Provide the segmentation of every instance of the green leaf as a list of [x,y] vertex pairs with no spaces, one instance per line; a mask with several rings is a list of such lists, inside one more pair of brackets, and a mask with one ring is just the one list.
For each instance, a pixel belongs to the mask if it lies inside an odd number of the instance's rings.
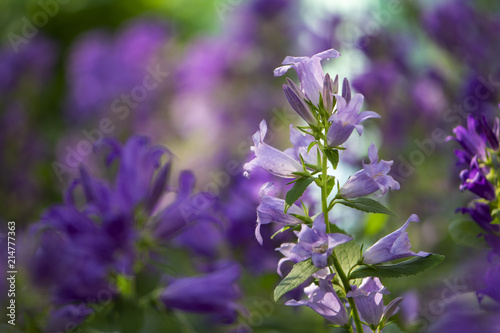
[[432,254],[425,257],[419,257],[417,256],[407,260],[394,264],[369,265],[371,266],[364,265],[354,270],[349,277],[351,279],[356,279],[374,276],[372,277],[391,278],[414,275],[437,265],[444,260],[444,255]]
[[312,259],[309,259],[295,264],[290,272],[277,286],[274,291],[274,300],[277,301],[286,293],[296,288],[311,276],[311,275],[320,270],[321,269],[317,267],[312,263]]
[[287,192],[285,200],[285,213],[287,212],[291,205],[295,203],[302,195],[306,189],[315,179],[316,178],[299,178],[295,183],[293,187]]
[[466,246],[477,248],[484,248],[488,247],[483,237],[479,237],[477,236],[484,231],[474,222],[470,220],[463,219],[459,219],[452,222],[449,226],[449,233],[452,239],[457,243],[461,245]]
[[[339,262],[342,269],[347,276],[351,269],[351,268],[355,266],[359,261],[361,257],[361,253],[359,244],[352,240],[348,242],[337,246],[334,249],[335,254]],[[361,280],[353,282],[358,286],[361,282]]]
[[327,147],[325,147],[324,152],[326,156],[332,165],[334,170],[335,169],[336,169],[338,165],[339,161],[339,153],[337,149],[331,149]]
[[397,217],[397,215],[389,209],[377,201],[364,197],[351,200],[340,200],[336,202],[352,208],[362,211],[370,213],[384,214],[393,216]]
[[317,143],[318,145],[318,141],[312,141],[309,145],[307,149],[307,153],[309,153],[312,147],[314,147]]

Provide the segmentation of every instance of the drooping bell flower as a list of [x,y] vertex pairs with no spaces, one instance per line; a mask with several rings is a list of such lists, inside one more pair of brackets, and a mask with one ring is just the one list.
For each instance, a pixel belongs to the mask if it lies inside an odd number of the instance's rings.
[[261,245],[263,241],[260,231],[261,224],[268,224],[274,222],[283,225],[298,225],[303,223],[302,220],[292,215],[305,215],[304,211],[296,205],[291,205],[286,214],[284,212],[285,200],[274,197],[276,191],[272,183],[268,182],[261,187],[260,194],[260,203],[257,209],[257,226],[254,234]]
[[363,163],[363,169],[357,172],[347,180],[340,190],[340,195],[345,198],[355,198],[365,196],[376,192],[380,190],[381,195],[385,194],[389,189],[396,190],[400,188],[399,183],[390,176],[388,174],[393,163],[393,161],[386,161],[382,160],[378,161],[378,148],[372,143],[369,149],[369,155],[370,163],[368,164]]
[[426,257],[429,253],[421,251],[417,253],[410,250],[411,246],[406,228],[407,228],[410,222],[419,222],[418,215],[412,214],[403,226],[390,234],[384,237],[378,241],[368,249],[367,249],[363,255],[363,263],[368,264],[377,264],[398,259],[414,256]]
[[368,277],[362,280],[360,287],[352,286],[352,290],[347,293],[347,297],[352,297],[361,316],[365,322],[371,325],[378,326],[384,311],[383,295],[391,294],[382,284],[379,278],[375,277]]
[[[291,130],[291,138],[296,145],[293,149],[283,152],[263,142],[267,132],[267,124],[264,119],[260,124],[259,129],[252,137],[254,144],[251,149],[255,154],[254,158],[243,166],[245,176],[248,176],[249,174],[254,168],[259,167],[278,177],[287,178],[294,178],[298,177],[292,173],[297,172],[303,172],[303,167],[297,155],[297,151],[306,152],[308,144],[314,139],[311,137],[298,138],[294,131],[298,131],[294,129]],[[302,156],[306,160],[310,160],[306,153]],[[315,150],[310,153],[315,155]]]

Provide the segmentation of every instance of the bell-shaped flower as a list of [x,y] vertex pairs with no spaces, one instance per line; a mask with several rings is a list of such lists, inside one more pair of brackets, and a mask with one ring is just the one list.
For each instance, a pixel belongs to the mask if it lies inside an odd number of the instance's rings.
[[290,139],[294,146],[284,151],[281,151],[263,142],[267,132],[267,125],[265,120],[261,121],[259,129],[252,137],[255,145],[250,148],[255,154],[254,158],[243,166],[245,177],[255,168],[259,167],[278,177],[287,178],[294,178],[298,177],[292,173],[297,172],[303,172],[304,170],[300,160],[299,153],[306,163],[317,164],[315,148],[308,153],[307,152],[308,145],[315,139],[310,135],[305,134],[290,126]]
[[352,290],[347,293],[347,297],[352,297],[361,316],[365,322],[371,325],[378,326],[384,312],[384,307],[383,296],[390,293],[382,284],[378,277],[368,277],[362,280],[360,287],[352,286]]
[[472,158],[470,166],[470,170],[466,169],[460,173],[460,177],[462,181],[462,185],[460,185],[460,190],[468,190],[477,195],[483,198],[491,201],[496,198],[495,189],[492,183],[487,180],[478,164],[477,156]]
[[337,112],[332,115],[329,120],[331,124],[327,134],[327,142],[329,146],[334,147],[342,145],[350,136],[354,129],[356,129],[360,136],[363,130],[362,122],[370,118],[380,118],[380,115],[374,112],[370,111],[359,112],[364,99],[363,95],[359,94],[355,94],[351,100],[348,103],[345,98],[339,95],[335,95],[337,102]]
[[400,188],[399,183],[390,176],[388,174],[393,163],[393,161],[386,161],[382,160],[378,161],[378,148],[372,143],[369,149],[369,155],[370,163],[368,164],[363,163],[363,169],[357,172],[347,180],[340,190],[340,195],[346,199],[360,197],[368,195],[380,190],[380,195],[385,194],[389,189],[396,190]]
[[292,172],[299,172],[303,171],[303,167],[299,161],[283,152],[263,142],[267,132],[267,124],[264,119],[260,124],[259,129],[252,137],[254,144],[251,149],[255,154],[255,158],[243,166],[246,176],[256,167],[260,167],[274,175],[284,178],[295,178]]
[[297,225],[302,224],[302,221],[291,214],[301,215],[305,215],[304,211],[296,205],[291,205],[286,213],[284,214],[285,200],[274,197],[276,191],[272,183],[268,182],[261,187],[260,194],[260,203],[257,209],[257,226],[254,234],[261,245],[263,241],[260,231],[261,224],[268,224],[273,222],[284,225]]
[[344,305],[333,288],[332,281],[334,274],[330,274],[324,279],[319,279],[319,285],[313,284],[303,289],[308,298],[309,299],[297,301],[295,300],[290,300],[285,303],[285,305],[294,306],[307,306],[334,324],[343,326],[348,324],[349,320],[349,316]]
[[377,264],[402,258],[414,256],[426,257],[429,253],[421,251],[417,253],[410,250],[411,246],[406,228],[407,228],[410,222],[419,222],[418,215],[412,214],[403,226],[392,233],[384,237],[378,241],[368,249],[367,249],[363,255],[363,264]]
[[240,297],[240,292],[236,284],[240,276],[240,268],[236,263],[228,262],[220,265],[215,271],[204,275],[175,279],[172,280],[163,291],[159,297],[163,304],[169,309],[176,309],[189,312],[206,313],[215,315],[226,322],[232,322],[236,319],[238,306],[235,301]]
[[340,53],[336,50],[330,49],[316,54],[311,57],[297,57],[287,56],[282,63],[283,66],[279,67],[274,70],[274,76],[283,76],[290,68],[294,68],[296,71],[301,85],[301,89],[307,98],[309,100],[315,105],[319,105],[319,99],[320,95],[323,91],[323,85],[325,76],[321,64],[321,59],[336,58],[340,56]]
[[352,238],[344,234],[338,233],[334,233],[326,234],[326,226],[324,220],[324,215],[320,214],[314,221],[312,229],[303,223],[301,230],[298,234],[298,242],[290,252],[297,257],[302,259],[300,261],[310,258],[312,258],[313,263],[316,267],[323,268],[327,267],[327,259],[332,254],[333,250],[336,246],[352,240]]

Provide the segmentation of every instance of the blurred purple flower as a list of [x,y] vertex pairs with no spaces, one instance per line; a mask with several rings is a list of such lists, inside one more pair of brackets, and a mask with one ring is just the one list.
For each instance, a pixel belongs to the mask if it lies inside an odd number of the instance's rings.
[[210,273],[203,275],[183,278],[173,279],[162,292],[159,298],[167,308],[192,312],[207,313],[216,315],[225,322],[234,322],[237,316],[237,312],[238,306],[235,301],[241,296],[236,284],[240,276],[240,269],[237,263],[228,262],[220,265],[217,269]]
[[418,215],[412,214],[403,226],[392,233],[382,238],[368,249],[367,249],[363,255],[363,263],[368,264],[377,264],[398,259],[414,256],[426,257],[429,253],[421,251],[417,253],[410,250],[411,246],[406,228],[407,228],[410,222],[419,222]]
[[486,143],[485,139],[479,133],[479,122],[472,116],[467,117],[467,129],[461,126],[457,126],[453,131],[455,134],[456,138],[448,137],[447,140],[455,140],[462,146],[463,150],[454,150],[460,164],[470,164],[474,156],[478,156],[483,162],[486,156],[485,153]]
[[372,143],[369,148],[369,154],[370,164],[365,164],[363,161],[363,169],[357,172],[347,180],[340,190],[340,195],[346,199],[360,197],[368,195],[380,190],[381,195],[385,194],[390,189],[396,190],[400,188],[399,183],[390,176],[388,174],[393,163],[393,161],[378,161],[378,148]]

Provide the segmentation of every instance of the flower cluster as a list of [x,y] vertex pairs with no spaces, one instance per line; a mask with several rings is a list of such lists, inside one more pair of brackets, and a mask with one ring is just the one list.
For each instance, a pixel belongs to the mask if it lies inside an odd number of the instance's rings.
[[468,207],[459,208],[458,211],[469,215],[475,224],[480,227],[479,233],[471,236],[482,238],[491,250],[488,257],[489,265],[482,281],[482,286],[477,292],[480,300],[487,296],[497,302],[500,309],[499,287],[493,281],[498,278],[500,251],[500,217],[498,191],[500,187],[499,170],[500,166],[499,161],[499,134],[500,122],[498,118],[495,119],[493,126],[489,125],[484,115],[477,117],[469,116],[466,128],[459,126],[454,129],[455,137],[449,137],[448,140],[455,140],[460,144],[462,149],[455,151],[459,164],[467,167],[460,172],[461,184],[459,188],[463,191],[467,190],[479,197],[472,201]]
[[[393,277],[414,274],[441,261],[443,257],[424,252],[413,253],[406,229],[411,221],[419,222],[417,215],[412,215],[402,227],[379,240],[364,252],[352,237],[333,223],[329,214],[334,206],[338,204],[370,213],[394,214],[379,202],[365,196],[373,194],[381,196],[392,190],[399,190],[399,184],[389,174],[393,162],[379,159],[377,147],[373,144],[368,148],[369,163],[363,163],[363,168],[350,177],[342,186],[328,173],[329,163],[333,169],[337,168],[343,145],[355,129],[361,135],[364,121],[370,118],[380,118],[377,113],[370,111],[360,112],[364,97],[360,94],[352,95],[349,81],[344,79],[340,93],[338,76],[333,79],[322,71],[321,59],[340,57],[338,50],[330,49],[310,57],[286,57],[282,66],[274,71],[275,76],[281,76],[292,68],[296,70],[300,83],[300,88],[289,78],[283,88],[286,97],[292,108],[307,122],[307,126],[290,127],[290,140],[294,147],[282,151],[265,143],[267,128],[265,120],[260,123],[259,129],[253,136],[255,158],[244,165],[245,175],[249,176],[255,168],[259,167],[276,176],[290,179],[293,186],[286,194],[285,199],[277,197],[272,183],[265,183],[261,189],[261,200],[257,210],[256,238],[262,245],[263,241],[260,230],[262,224],[276,223],[282,226],[281,232],[293,230],[298,239],[296,243],[291,242],[282,244],[277,250],[285,256],[278,264],[279,275],[284,262],[291,261],[295,266],[275,290],[275,300],[312,277],[315,281],[304,289],[307,299],[298,301],[290,300],[284,304],[294,306],[305,305],[317,312],[332,324],[361,332],[367,326],[374,330],[383,330],[403,298],[397,298],[384,307],[383,295],[390,293],[382,284],[378,277]],[[308,214],[311,209],[302,201],[298,204],[306,189],[313,183],[321,188],[321,212],[313,217]],[[398,264],[380,265],[387,262],[407,257],[413,257]],[[336,187],[338,191],[336,195],[331,194]]]
[[33,250],[30,257],[29,271],[35,283],[47,292],[53,309],[47,321],[47,331],[63,331],[99,316],[98,310],[111,302],[123,303],[127,299],[139,300],[138,304],[171,310],[187,311],[211,314],[225,322],[235,321],[237,314],[237,300],[240,294],[236,284],[240,274],[239,264],[231,262],[218,262],[199,276],[189,277],[169,277],[166,287],[161,281],[158,287],[143,295],[134,287],[141,284],[144,275],[153,272],[157,275],[163,273],[156,264],[170,241],[186,228],[200,221],[216,221],[210,210],[210,204],[200,206],[198,202],[216,200],[213,195],[205,192],[194,193],[195,179],[191,171],[181,171],[177,187],[171,185],[169,180],[172,167],[172,155],[165,147],[151,146],[148,137],[133,136],[124,145],[112,140],[106,140],[104,145],[111,148],[106,160],[110,170],[113,160],[119,160],[118,170],[113,182],[91,176],[85,167],[80,166],[80,177],[71,184],[65,195],[65,203],[49,208],[30,230],[30,235],[34,241]]

